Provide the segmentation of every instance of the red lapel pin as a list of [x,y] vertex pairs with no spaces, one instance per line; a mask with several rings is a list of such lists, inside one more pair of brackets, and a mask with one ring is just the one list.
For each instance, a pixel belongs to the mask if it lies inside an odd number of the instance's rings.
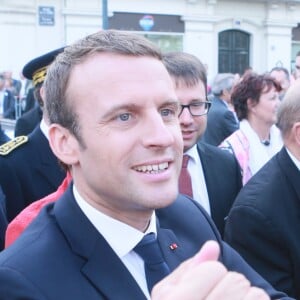
[[179,246],[175,243],[173,243],[168,247],[172,250],[176,250],[178,247]]

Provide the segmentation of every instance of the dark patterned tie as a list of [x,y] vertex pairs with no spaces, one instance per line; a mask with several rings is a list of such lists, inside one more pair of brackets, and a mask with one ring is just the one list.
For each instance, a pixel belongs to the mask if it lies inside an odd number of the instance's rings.
[[156,238],[154,233],[151,233],[144,236],[144,237],[137,245],[133,250],[144,260],[144,263],[146,279],[149,292],[151,295],[151,291],[154,285],[170,273],[169,267],[164,260]]
[[191,177],[188,171],[187,167],[188,165],[189,155],[184,155],[183,158],[182,163],[182,167],[179,179],[179,192],[183,194],[185,194],[193,198],[192,185],[191,181]]

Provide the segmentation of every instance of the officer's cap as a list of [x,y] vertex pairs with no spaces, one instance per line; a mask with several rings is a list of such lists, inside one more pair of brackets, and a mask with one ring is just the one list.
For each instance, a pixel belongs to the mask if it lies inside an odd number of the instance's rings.
[[43,83],[45,79],[46,75],[47,68],[54,60],[57,55],[63,51],[65,47],[63,47],[49,52],[36,58],[35,58],[27,63],[23,68],[22,72],[25,78],[26,78],[33,81],[33,85],[35,86],[39,83]]

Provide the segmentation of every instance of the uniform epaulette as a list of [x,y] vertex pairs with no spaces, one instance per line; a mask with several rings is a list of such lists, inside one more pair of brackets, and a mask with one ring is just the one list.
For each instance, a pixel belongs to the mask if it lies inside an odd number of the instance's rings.
[[28,141],[28,137],[26,136],[19,136],[13,139],[14,140],[9,141],[4,144],[0,146],[0,155],[4,156],[8,154],[12,151]]

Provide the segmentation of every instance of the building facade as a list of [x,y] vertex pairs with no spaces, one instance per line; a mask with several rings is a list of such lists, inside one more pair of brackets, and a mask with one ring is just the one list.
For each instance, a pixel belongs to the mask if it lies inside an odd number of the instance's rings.
[[0,55],[0,71],[13,70],[15,78],[26,62],[34,57],[43,53],[70,43],[87,34],[106,28],[111,28],[131,31],[144,35],[158,44],[164,51],[181,50],[194,54],[207,65],[209,77],[219,72],[227,72],[242,73],[250,65],[256,72],[265,72],[276,66],[285,66],[290,72],[293,68],[293,62],[296,52],[300,50],[300,0],[203,0],[84,0],[0,0],[0,36],[1,40]]

